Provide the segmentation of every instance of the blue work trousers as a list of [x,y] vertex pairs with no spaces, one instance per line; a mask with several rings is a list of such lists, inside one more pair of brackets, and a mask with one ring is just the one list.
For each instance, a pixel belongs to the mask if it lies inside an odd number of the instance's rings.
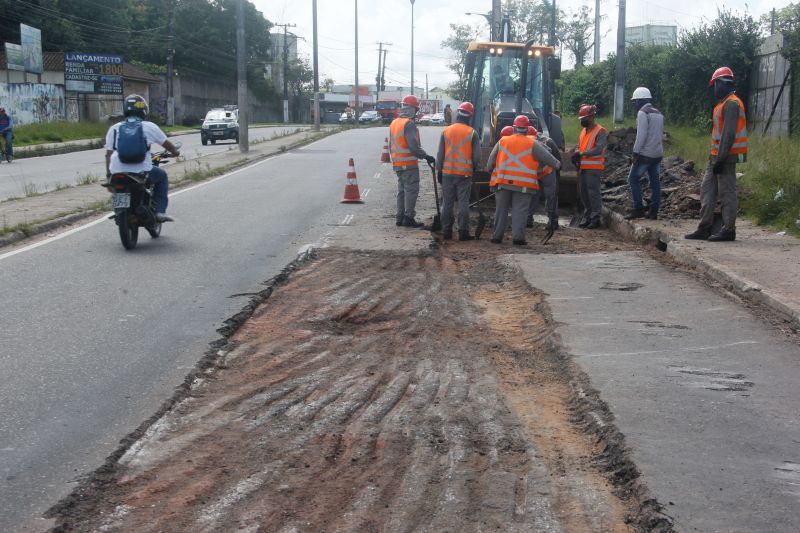
[[154,185],[153,194],[153,199],[155,206],[156,213],[165,213],[168,205],[168,178],[166,172],[161,168],[154,166],[150,172],[149,172],[147,180]]
[[5,152],[6,158],[11,158],[13,155],[13,130],[8,130],[2,133],[5,140]]
[[640,178],[646,173],[648,174],[651,193],[651,198],[649,209],[651,215],[657,215],[660,205],[660,166],[661,158],[648,158],[640,157],[637,164],[632,165],[628,178],[633,202],[633,209],[643,209],[643,196]]

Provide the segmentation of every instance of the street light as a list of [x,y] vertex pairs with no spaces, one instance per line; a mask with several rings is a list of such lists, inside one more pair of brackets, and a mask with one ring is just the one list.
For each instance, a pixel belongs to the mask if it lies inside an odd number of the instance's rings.
[[415,94],[414,93],[414,6],[415,0],[410,0],[411,6],[411,95]]

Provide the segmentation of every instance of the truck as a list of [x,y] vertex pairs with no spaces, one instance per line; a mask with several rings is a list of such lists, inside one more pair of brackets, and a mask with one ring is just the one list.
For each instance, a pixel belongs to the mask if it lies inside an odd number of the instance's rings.
[[398,117],[401,107],[401,97],[397,96],[398,97],[383,97],[377,101],[375,108],[384,124],[388,124]]

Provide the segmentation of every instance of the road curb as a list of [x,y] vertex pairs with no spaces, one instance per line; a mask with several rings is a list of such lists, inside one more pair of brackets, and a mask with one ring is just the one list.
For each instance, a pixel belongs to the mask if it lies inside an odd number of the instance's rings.
[[743,300],[767,307],[800,330],[800,312],[773,292],[735,273],[716,261],[700,257],[687,247],[682,239],[677,239],[662,230],[647,227],[625,219],[619,212],[603,207],[603,218],[608,228],[626,239],[645,245],[652,245],[668,254],[678,263],[692,268],[709,277]]

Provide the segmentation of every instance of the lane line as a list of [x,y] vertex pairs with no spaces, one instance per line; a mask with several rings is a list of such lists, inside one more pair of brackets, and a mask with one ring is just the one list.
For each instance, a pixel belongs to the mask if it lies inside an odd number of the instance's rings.
[[371,189],[367,188],[368,189],[365,189],[363,194],[362,197],[362,198],[366,198],[368,195]]

